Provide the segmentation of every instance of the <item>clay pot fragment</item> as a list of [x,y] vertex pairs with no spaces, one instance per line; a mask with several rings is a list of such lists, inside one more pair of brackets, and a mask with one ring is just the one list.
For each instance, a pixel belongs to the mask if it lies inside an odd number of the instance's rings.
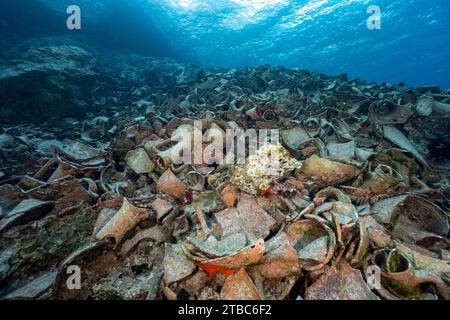
[[383,199],[373,204],[371,211],[374,212],[376,220],[380,223],[385,224],[390,224],[394,214],[397,209],[397,206],[407,199],[408,195],[400,195],[402,196],[391,197]]
[[[72,273],[66,272],[69,270],[69,266],[78,266],[82,272],[81,276],[82,286],[87,284],[88,276],[85,272],[88,266],[98,258],[111,253],[111,249],[110,244],[106,241],[94,241],[83,245],[74,251],[59,264],[58,266],[56,278],[51,289],[52,295],[59,297],[64,297],[66,293],[70,298],[70,292],[74,294],[73,290],[68,289],[67,283]],[[111,267],[111,264],[116,262],[114,258],[108,261],[107,267]],[[114,255],[110,256],[114,257]]]
[[364,216],[359,219],[359,222],[363,228],[367,231],[367,233],[371,247],[378,249],[384,248],[392,246],[393,242],[389,233],[387,229],[380,224],[371,216]]
[[246,115],[252,119],[255,120],[259,118],[263,115],[263,111],[262,110],[260,107],[254,107],[246,111]]
[[248,243],[247,239],[245,235],[241,233],[237,233],[227,236],[222,236],[220,240],[217,240],[214,236],[210,236],[204,240],[199,240],[194,237],[188,239],[189,244],[194,246],[194,251],[200,251],[201,253],[210,257],[221,257],[232,254],[244,248]]
[[242,232],[242,222],[239,216],[239,211],[235,208],[227,208],[227,209],[214,213],[214,217],[220,226],[221,230],[222,236],[227,236],[233,234]]
[[169,169],[167,169],[160,178],[157,183],[157,188],[161,191],[176,199],[180,199],[184,197],[184,195],[187,190],[186,185]]
[[413,262],[415,268],[422,269],[434,274],[440,277],[444,278],[446,274],[450,274],[450,267],[448,261],[435,258],[429,256],[416,250],[405,244],[395,240],[395,247],[399,253],[411,262]]
[[98,198],[97,194],[90,192],[80,185],[81,186],[70,192],[69,192],[64,196],[55,201],[53,209],[50,213],[59,216],[57,217],[61,217],[75,212],[79,209],[85,204],[90,206]]
[[[447,215],[443,210],[433,203],[419,196],[407,195],[400,196],[384,199],[376,203],[372,206],[372,210],[375,214],[375,218],[381,223],[385,224],[389,224],[395,228],[396,223],[409,224],[416,229],[421,229],[443,237],[447,237],[449,230],[449,225]],[[401,221],[397,221],[399,216],[410,221],[409,223],[405,220]]]
[[14,186],[10,184],[4,184],[0,186],[0,206],[2,209],[4,213],[11,210],[18,205],[21,201],[26,199],[27,198],[25,194],[16,186]]
[[327,219],[331,224],[334,218],[341,227],[343,232],[354,227],[359,217],[355,207],[351,203],[339,201],[332,202],[327,202],[317,207],[313,212],[314,215],[318,215],[322,216]]
[[360,271],[352,268],[345,262],[341,262],[338,266],[334,266],[328,269],[319,279],[306,289],[305,296],[305,300],[380,300],[369,288],[362,276]]
[[369,112],[369,116],[372,122],[381,125],[405,124],[411,117],[414,114],[414,110],[409,103],[409,105],[398,105],[391,102],[385,102],[380,104],[378,103],[373,103],[370,107]]
[[397,185],[405,179],[397,172],[397,171],[390,167],[386,165],[381,164],[375,168],[375,170],[369,173],[369,178],[365,181],[361,187],[367,190],[375,195],[383,193],[389,189]]
[[125,241],[121,250],[122,256],[126,256],[134,247],[138,245],[141,241],[149,239],[153,241],[157,245],[163,243],[167,243],[171,241],[171,238],[167,231],[163,226],[156,225],[148,229],[140,230],[134,237],[129,240]]
[[189,259],[193,261],[201,268],[212,276],[213,276],[217,273],[222,273],[230,276],[236,270],[241,268],[241,267],[258,264],[262,260],[265,249],[265,244],[263,239],[260,239],[255,242],[229,255],[216,258],[206,258],[195,253],[195,249],[196,247],[189,243],[183,243],[182,248],[184,253]]
[[324,158],[328,157],[328,152],[325,144],[321,139],[317,138],[309,138],[311,139],[306,140],[301,143],[299,147],[300,151],[294,153],[298,159],[306,159],[312,156],[312,155],[316,155],[322,158]]
[[93,231],[92,237],[95,239],[95,237],[100,230],[101,229],[108,223],[117,212],[118,210],[111,208],[103,208],[100,212],[97,218]]
[[302,142],[309,139],[309,136],[306,130],[300,127],[300,128],[289,129],[287,130],[282,130],[280,133],[283,142],[289,149],[294,150],[299,150],[299,148]]
[[304,121],[304,127],[307,133],[310,138],[313,138],[319,135],[321,131],[321,124],[320,119],[316,118],[309,118]]
[[366,224],[363,223],[359,221],[358,222],[359,237],[357,246],[355,250],[352,254],[352,258],[350,262],[351,266],[356,267],[362,266],[368,253],[369,246],[370,242],[370,239]]
[[314,178],[314,183],[319,187],[324,187],[338,184],[349,180],[356,177],[359,173],[359,170],[353,166],[330,160],[318,157],[317,155],[314,155],[309,158],[305,160],[301,168],[301,172],[310,178]]
[[315,196],[315,202],[318,203],[320,199],[323,199],[323,201],[330,200],[336,200],[342,202],[351,204],[352,202],[350,196],[349,196],[342,191],[334,187],[327,187],[317,192]]
[[147,210],[138,208],[129,203],[129,201],[124,197],[123,205],[115,214],[99,231],[96,235],[96,239],[100,240],[112,238],[117,246],[121,241],[127,232],[135,227],[142,221],[146,219],[150,216],[150,212]]
[[370,157],[372,157],[375,153],[372,149],[364,148],[356,148],[355,151],[355,155],[358,160],[363,161],[368,161]]
[[432,97],[423,95],[419,98],[417,102],[416,109],[419,114],[423,116],[427,116],[431,115],[432,112],[434,112],[442,114],[449,114],[450,112],[450,104],[437,101],[435,101]]
[[428,223],[429,221],[422,222],[422,219],[427,216],[423,214],[421,208],[417,208],[417,211],[413,212],[409,211],[408,216],[400,214],[398,217],[392,230],[392,236],[396,239],[420,246],[434,252],[439,253],[443,250],[445,250],[450,247],[450,240],[435,233],[427,231],[426,229],[431,229]]
[[48,291],[52,286],[56,278],[57,272],[53,271],[49,271],[51,272],[45,273],[39,277],[33,280],[22,287],[10,293],[1,299],[8,300],[33,300],[37,299]]
[[58,166],[54,172],[52,174],[47,181],[47,182],[51,182],[52,181],[57,180],[66,176],[72,175],[78,168],[78,167],[66,161],[59,156],[57,154],[56,158],[58,162]]
[[230,183],[223,183],[216,188],[217,192],[219,192],[221,201],[222,201],[225,206],[230,207],[234,207],[239,197],[239,195],[238,191],[235,186]]
[[255,238],[263,237],[267,237],[270,233],[271,229],[275,226],[276,222],[271,216],[260,207],[253,196],[246,194],[241,194],[240,199],[237,205],[237,209],[239,218],[236,222],[240,221],[239,225],[240,225],[250,239]]
[[415,108],[418,115],[423,116],[430,116],[433,112],[434,99],[432,97],[426,96],[421,96],[417,101]]
[[407,151],[411,153],[417,160],[427,168],[430,168],[427,162],[412,144],[408,139],[400,130],[393,126],[383,126],[383,134],[385,138],[393,143],[402,149]]
[[193,150],[192,145],[193,137],[194,133],[194,129],[193,125],[189,124],[182,124],[175,130],[170,138],[162,141],[156,142],[152,141],[147,143],[144,147],[147,152],[151,155],[155,155],[155,164],[162,169],[168,169],[175,159],[178,159],[184,156],[183,152],[187,150]]
[[164,277],[165,283],[170,284],[181,280],[192,274],[196,268],[195,264],[186,257],[183,253],[181,244],[166,244],[165,248],[164,267]]
[[154,169],[154,165],[150,158],[144,149],[140,148],[135,150],[131,151],[128,152],[125,158],[126,161],[128,166],[129,167],[137,174],[142,174],[149,173],[153,172]]
[[88,193],[96,197],[97,198],[99,197],[97,193],[98,193],[98,187],[96,181],[90,178],[82,178],[78,181],[84,186]]
[[286,227],[285,231],[291,244],[297,251],[299,258],[301,268],[310,271],[314,271],[320,269],[330,261],[333,255],[336,245],[336,238],[334,233],[325,220],[315,216],[309,215],[304,215],[304,219],[290,222]]
[[278,279],[283,278],[292,274],[298,274],[300,271],[300,266],[297,251],[291,244],[285,232],[279,232],[276,236],[270,239],[266,244],[266,251],[262,263],[255,266],[252,270],[267,279]]
[[128,179],[126,173],[117,171],[113,165],[109,165],[102,169],[100,176],[100,185],[101,189],[105,192],[112,192],[118,195],[131,196],[133,192],[133,187],[132,183]]
[[66,158],[79,162],[83,162],[97,158],[102,156],[102,151],[97,149],[93,148],[86,144],[71,140],[66,140],[68,141],[64,141],[64,146],[61,150],[56,147],[57,152],[64,156]]
[[422,290],[422,285],[426,283],[434,285],[443,298],[448,299],[448,289],[444,282],[437,276],[424,270],[415,269],[409,260],[397,250],[380,250],[375,252],[371,260],[371,263],[379,267],[381,272],[382,287],[377,290],[384,298],[392,300],[395,299],[419,299],[423,293]]
[[160,198],[157,198],[156,200],[152,202],[151,206],[154,211],[156,212],[156,217],[158,222],[161,222],[167,214],[168,214],[174,209],[174,205],[168,201]]
[[0,232],[3,232],[11,227],[27,223],[27,222],[39,219],[41,218],[50,212],[54,205],[54,201],[43,201],[36,199],[31,198],[22,201],[15,207],[11,211],[4,213],[4,217],[0,221]]
[[274,111],[270,109],[263,111],[263,115],[262,117],[265,121],[270,122],[270,121],[274,121],[277,117],[276,113]]
[[188,186],[191,190],[198,191],[202,191],[204,188],[206,181],[205,177],[201,174],[198,172],[194,170],[195,171],[191,171],[186,174],[186,182]]
[[339,161],[345,161],[353,159],[355,157],[356,149],[356,145],[354,141],[348,141],[350,142],[342,143],[332,143],[327,145],[328,157],[329,159]]
[[222,300],[261,300],[261,296],[252,280],[243,267],[240,270],[226,279],[223,285],[220,295]]
[[[252,272],[251,275],[254,280],[255,285],[262,296],[262,299],[267,300],[280,300],[280,301],[288,299],[294,287],[298,282],[300,276],[294,275],[288,276],[284,278],[280,279],[265,279],[261,277],[256,273]],[[297,298],[298,299],[302,298],[299,295]]]

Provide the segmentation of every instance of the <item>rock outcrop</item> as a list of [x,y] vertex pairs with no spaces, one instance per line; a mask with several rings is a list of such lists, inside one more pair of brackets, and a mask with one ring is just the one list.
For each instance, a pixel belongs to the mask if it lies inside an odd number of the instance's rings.
[[95,58],[89,52],[74,46],[60,46],[56,47],[47,47],[28,49],[19,59],[0,61],[0,117],[17,122],[23,122],[27,121],[42,122],[51,117],[62,117],[79,116],[85,113],[89,106],[90,94],[94,88],[94,84],[96,80],[96,74],[94,70]]

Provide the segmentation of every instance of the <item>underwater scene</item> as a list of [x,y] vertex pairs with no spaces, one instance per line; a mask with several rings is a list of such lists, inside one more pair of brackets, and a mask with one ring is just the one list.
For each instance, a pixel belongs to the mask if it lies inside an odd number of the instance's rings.
[[0,0],[0,300],[449,300],[450,285],[450,245],[449,234],[450,186],[450,1],[436,0]]

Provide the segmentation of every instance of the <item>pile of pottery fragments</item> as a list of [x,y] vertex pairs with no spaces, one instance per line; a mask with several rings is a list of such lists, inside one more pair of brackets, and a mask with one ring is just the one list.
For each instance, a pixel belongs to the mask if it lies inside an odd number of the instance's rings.
[[[164,60],[147,60],[147,72],[134,67],[122,68],[123,78],[141,77],[139,84],[120,92],[102,108],[82,118],[50,118],[43,124],[3,125],[0,134],[0,295],[5,299],[306,299],[448,299],[450,279],[449,256],[450,162],[442,150],[449,143],[450,94],[435,87],[409,88],[405,85],[376,84],[347,79],[345,75],[332,77],[310,72],[265,66],[235,70],[201,69]],[[170,160],[175,148],[170,138],[180,127],[191,128],[200,119],[204,131],[212,128],[223,133],[229,128],[280,129],[280,144],[265,146],[241,165],[176,165]],[[262,176],[254,173],[268,165],[266,153],[279,152],[282,164],[277,176]],[[72,276],[79,267],[81,287],[77,289]]]

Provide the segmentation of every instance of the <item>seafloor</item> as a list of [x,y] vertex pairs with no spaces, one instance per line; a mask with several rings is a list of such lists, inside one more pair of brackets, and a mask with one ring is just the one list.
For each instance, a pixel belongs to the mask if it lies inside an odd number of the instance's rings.
[[[329,76],[313,72],[266,66],[239,69],[201,68],[168,60],[126,55],[92,54],[78,47],[65,45],[26,49],[0,60],[0,295],[4,299],[403,299],[448,299],[450,278],[449,254],[449,139],[450,92],[435,86],[411,88],[404,84],[369,83],[343,75]],[[202,133],[225,137],[227,129],[280,129],[279,143],[266,144],[240,164],[235,164],[225,145],[214,148],[213,155],[224,155],[230,162],[218,163],[174,164],[172,156],[179,144],[169,139],[178,129],[199,130],[193,120],[200,120]],[[275,153],[281,157],[276,172],[264,174],[275,165],[270,159]],[[207,151],[213,140],[205,140],[196,147]]]

